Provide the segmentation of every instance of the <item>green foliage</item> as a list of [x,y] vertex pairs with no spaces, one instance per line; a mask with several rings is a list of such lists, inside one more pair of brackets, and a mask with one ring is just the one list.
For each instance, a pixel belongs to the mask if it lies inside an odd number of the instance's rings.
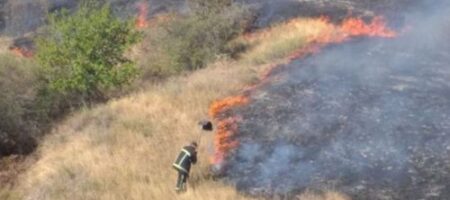
[[112,14],[109,6],[95,7],[81,6],[76,13],[69,15],[68,12],[62,12],[49,16],[49,24],[48,33],[41,37],[37,41],[37,59],[42,66],[44,78],[49,84],[48,90],[64,94],[79,94],[83,96],[84,100],[90,100],[101,97],[104,90],[111,89],[121,86],[130,82],[136,75],[137,71],[134,63],[124,56],[125,51],[140,38],[140,34],[135,30],[132,21],[123,21],[119,19]]
[[34,150],[37,140],[50,125],[52,120],[57,119],[70,111],[79,107],[84,104],[107,99],[105,93],[129,83],[137,74],[137,70],[133,62],[124,56],[126,50],[140,38],[140,33],[135,30],[132,21],[123,21],[112,15],[108,6],[101,6],[98,2],[90,0],[84,0],[79,10],[74,13],[62,12],[51,15],[47,32],[37,39],[37,46],[36,63],[31,59],[22,59],[8,55],[0,55],[0,156],[15,153],[28,153]]
[[247,10],[234,4],[228,0],[193,0],[189,2],[192,12],[184,16],[179,16],[158,30],[154,30],[152,50],[159,51],[159,60],[155,61],[150,60],[147,62],[150,68],[154,68],[161,69],[163,66],[167,67],[166,71],[177,72],[184,70],[195,70],[203,67],[209,62],[223,56],[228,56],[234,52],[230,47],[229,43],[245,29],[244,23],[247,19],[248,14]]

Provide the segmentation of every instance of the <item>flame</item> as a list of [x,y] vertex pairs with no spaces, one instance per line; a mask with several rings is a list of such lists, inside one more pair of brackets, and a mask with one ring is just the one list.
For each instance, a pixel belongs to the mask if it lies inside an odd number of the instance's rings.
[[375,17],[371,22],[370,24],[366,24],[363,20],[359,19],[352,18],[345,20],[341,26],[342,32],[347,34],[350,36],[361,36],[382,37],[391,38],[396,36],[395,32],[386,27],[386,23],[384,19],[381,17]]
[[215,155],[211,158],[211,162],[214,163],[222,163],[224,160],[227,153],[234,149],[239,145],[238,141],[234,139],[235,134],[237,133],[238,127],[238,122],[242,120],[242,118],[237,116],[233,116],[235,117],[229,117],[222,120],[218,122],[217,127],[217,133],[218,133],[215,137],[214,146],[215,144]]
[[[318,52],[326,45],[336,43],[341,43],[355,37],[374,37],[393,38],[398,34],[386,26],[385,20],[381,17],[376,17],[367,23],[363,20],[359,18],[350,18],[346,19],[339,25],[332,24],[328,17],[320,17],[314,20],[318,20],[321,27],[320,32],[313,37],[306,39],[309,44],[293,52],[288,58],[290,60],[298,59]],[[245,87],[241,95],[218,100],[212,103],[209,110],[209,116],[216,121],[217,125],[214,144],[215,146],[215,152],[210,160],[212,164],[220,169],[223,165],[228,154],[234,149],[238,147],[239,143],[235,137],[238,132],[238,124],[242,119],[242,117],[236,116],[224,117],[225,113],[238,106],[242,106],[247,105],[250,101],[249,96],[253,90],[267,83],[271,72],[282,65],[272,65],[262,76],[259,83]],[[253,41],[257,40],[256,38],[266,37],[268,30],[244,35],[244,40]],[[286,24],[294,26],[301,26],[301,20],[290,20]]]
[[[243,119],[240,117],[235,116],[222,119],[217,122],[215,139],[214,142],[214,150],[215,152],[213,157],[211,157],[211,163],[222,163],[226,155],[230,150],[234,149],[238,146],[238,142],[233,138],[238,129],[237,123]],[[232,108],[236,107],[240,105],[245,105],[249,103],[248,97],[240,95],[240,96],[227,97],[227,98],[213,102],[209,110],[209,117],[216,119],[220,117],[218,115]]]
[[148,25],[147,18],[149,7],[148,9],[148,4],[144,1],[137,3],[137,5],[138,13],[135,24],[136,28],[143,29],[141,28],[146,28]]
[[328,17],[320,17],[318,20],[323,23],[326,28],[319,34],[315,37],[309,38],[308,42],[322,45],[333,43],[340,43],[348,40],[355,37],[377,37],[392,38],[396,36],[396,32],[388,28],[385,21],[383,17],[377,17],[373,18],[368,24],[363,20],[359,18],[350,18],[346,19],[339,25],[335,25],[330,22]]
[[240,95],[241,96],[228,97],[224,99],[213,102],[209,110],[209,116],[213,118],[217,118],[219,114],[231,108],[241,105],[246,105],[249,101],[248,97]]
[[24,57],[28,58],[33,57],[34,53],[33,51],[26,48],[20,47],[18,47],[14,46],[16,47],[11,47],[9,48],[15,55]]

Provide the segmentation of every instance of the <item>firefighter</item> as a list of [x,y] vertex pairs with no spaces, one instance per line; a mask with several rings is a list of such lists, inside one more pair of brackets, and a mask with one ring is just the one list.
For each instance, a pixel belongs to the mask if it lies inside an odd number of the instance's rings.
[[181,151],[173,164],[173,166],[178,172],[178,178],[176,186],[176,191],[178,192],[185,191],[186,189],[186,183],[189,176],[190,168],[191,168],[191,164],[196,164],[197,160],[197,143],[194,141],[189,145],[182,148]]

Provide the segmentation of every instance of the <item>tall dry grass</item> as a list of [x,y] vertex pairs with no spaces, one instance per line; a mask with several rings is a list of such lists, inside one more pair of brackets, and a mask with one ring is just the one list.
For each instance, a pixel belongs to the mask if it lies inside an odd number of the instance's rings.
[[265,30],[243,36],[238,40],[243,40],[246,45],[248,45],[250,50],[242,56],[242,60],[251,64],[263,64],[270,63],[277,59],[284,58],[290,54],[301,46],[306,44],[323,33],[323,31],[329,30],[329,25],[326,21],[317,18],[313,19],[295,18],[283,23],[275,25]]
[[[254,46],[237,61],[220,61],[207,68],[194,72],[190,75],[174,78],[158,85],[150,86],[145,90],[91,109],[82,110],[70,116],[58,126],[43,141],[38,151],[39,159],[27,172],[22,175],[16,187],[2,196],[11,199],[45,200],[50,199],[137,199],[186,199],[205,200],[252,199],[236,192],[233,186],[211,179],[208,173],[209,169],[208,158],[211,152],[210,142],[212,138],[212,133],[202,135],[199,152],[199,163],[193,169],[186,194],[175,194],[174,189],[176,174],[171,165],[180,148],[191,140],[198,140],[201,133],[196,125],[198,120],[205,118],[209,106],[212,101],[239,92],[241,88],[258,80],[259,74],[269,65],[258,65],[260,58],[267,63],[282,62],[281,57],[285,56],[291,51],[305,44],[306,39],[320,33],[321,21],[299,19],[295,27],[285,24],[263,31],[268,37],[256,34],[251,37],[258,38],[256,42],[250,40]],[[317,195],[308,193],[298,197],[303,200],[317,199],[324,200],[343,200],[348,198],[339,194]],[[288,37],[283,33],[289,33],[293,37]],[[277,44],[274,48],[274,40]]]
[[12,39],[5,37],[0,37],[0,54],[4,54],[9,52],[9,47],[12,43]]

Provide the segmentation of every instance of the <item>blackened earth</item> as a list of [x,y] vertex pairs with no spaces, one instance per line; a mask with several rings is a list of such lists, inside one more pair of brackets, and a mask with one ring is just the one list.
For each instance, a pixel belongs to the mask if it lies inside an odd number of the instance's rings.
[[232,114],[242,116],[244,120],[240,123],[237,139],[241,142],[240,146],[228,159],[224,179],[234,184],[240,191],[269,198],[282,197],[290,199],[300,192],[309,189],[322,191],[332,189],[348,194],[355,199],[450,199],[450,46],[448,42],[449,21],[439,22],[442,16],[435,17],[418,23],[415,30],[402,34],[397,39],[376,39],[360,38],[346,43],[325,48],[322,52],[283,66],[271,76],[271,83],[253,92],[250,105],[234,110]]

